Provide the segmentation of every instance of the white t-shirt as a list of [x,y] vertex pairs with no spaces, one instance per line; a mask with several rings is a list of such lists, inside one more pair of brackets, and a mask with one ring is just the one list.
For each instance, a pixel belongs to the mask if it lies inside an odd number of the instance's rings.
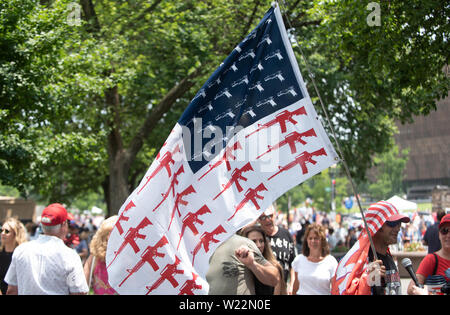
[[300,254],[293,260],[292,266],[298,277],[299,283],[299,288],[296,294],[299,295],[330,295],[331,291],[331,279],[334,274],[338,264],[337,260],[332,255],[328,255],[321,261],[316,263],[308,260],[306,256]]
[[54,236],[40,235],[38,239],[24,243],[17,247],[14,251],[11,264],[5,277],[5,282],[11,285],[18,286],[18,295],[66,295],[70,293],[87,293],[89,290],[85,277],[81,260],[76,251],[66,246],[60,238]]

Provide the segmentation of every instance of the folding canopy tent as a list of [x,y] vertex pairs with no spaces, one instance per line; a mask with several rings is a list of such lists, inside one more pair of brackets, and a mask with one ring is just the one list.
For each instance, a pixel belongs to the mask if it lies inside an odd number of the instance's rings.
[[417,211],[418,207],[419,206],[415,203],[404,199],[398,196],[394,195],[394,196],[387,200],[387,202],[389,202],[393,204],[397,209],[399,212],[406,211]]

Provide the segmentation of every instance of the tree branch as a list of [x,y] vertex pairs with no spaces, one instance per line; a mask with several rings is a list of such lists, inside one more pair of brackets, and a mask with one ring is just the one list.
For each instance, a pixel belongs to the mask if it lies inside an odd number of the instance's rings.
[[95,10],[92,0],[80,0],[84,15],[83,14],[84,19],[88,22],[88,32],[96,34],[99,34],[101,30],[101,27],[97,16]]
[[125,26],[123,27],[119,33],[119,35],[123,35],[126,30],[128,30],[129,27],[132,26],[135,21],[138,21],[144,18],[146,14],[150,13],[155,10],[158,5],[163,1],[161,0],[155,0],[151,6],[139,14],[136,18],[132,20],[127,22]]
[[128,150],[128,160],[129,165],[131,165],[137,154],[142,147],[145,139],[148,137],[158,122],[162,117],[172,106],[178,98],[179,98],[191,88],[195,83],[193,79],[201,75],[201,71],[198,69],[183,79],[167,93],[164,97],[155,108],[150,111],[146,118],[144,123],[136,134],[131,141]]
[[317,26],[321,24],[322,20],[312,20],[310,21],[295,21],[291,23],[292,27],[295,28],[303,27],[304,26],[315,25]]
[[243,29],[243,34],[242,32],[241,38],[243,38],[247,35],[255,17],[257,10],[260,4],[260,0],[256,1],[254,8],[250,17],[247,23]]

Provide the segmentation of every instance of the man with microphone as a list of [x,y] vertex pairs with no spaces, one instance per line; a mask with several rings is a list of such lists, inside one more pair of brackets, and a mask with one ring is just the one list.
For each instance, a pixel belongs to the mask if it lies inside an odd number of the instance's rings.
[[389,251],[389,245],[397,243],[397,236],[401,227],[401,223],[407,223],[411,220],[406,216],[399,213],[395,206],[385,201],[381,201],[371,205],[364,215],[373,243],[376,253],[377,260],[375,260],[372,252],[369,238],[366,230],[360,236],[358,240],[348,252],[341,260],[337,268],[336,273],[332,280],[332,294],[369,295],[401,295],[401,283],[399,273],[396,265]]

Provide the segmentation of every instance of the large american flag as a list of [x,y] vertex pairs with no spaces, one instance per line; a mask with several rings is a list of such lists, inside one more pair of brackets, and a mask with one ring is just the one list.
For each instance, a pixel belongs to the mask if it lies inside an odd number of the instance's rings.
[[210,257],[216,248],[240,228],[254,220],[283,193],[338,161],[338,157],[321,124],[309,97],[295,58],[278,6],[274,3],[259,24],[231,53],[206,82],[188,106],[139,185],[128,198],[119,211],[119,220],[109,239],[106,261],[110,283],[119,294],[207,294],[208,285],[205,279]]

